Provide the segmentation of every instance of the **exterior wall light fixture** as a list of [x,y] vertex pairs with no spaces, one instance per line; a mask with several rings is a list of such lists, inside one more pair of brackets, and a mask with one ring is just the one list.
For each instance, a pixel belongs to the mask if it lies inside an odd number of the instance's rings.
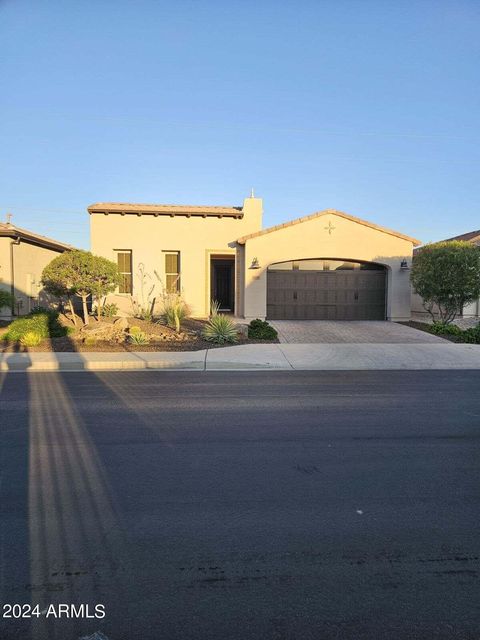
[[260,265],[257,257],[254,257],[250,266],[250,269],[260,269]]
[[403,259],[400,264],[400,270],[405,271],[409,270],[410,268],[408,264],[406,259]]

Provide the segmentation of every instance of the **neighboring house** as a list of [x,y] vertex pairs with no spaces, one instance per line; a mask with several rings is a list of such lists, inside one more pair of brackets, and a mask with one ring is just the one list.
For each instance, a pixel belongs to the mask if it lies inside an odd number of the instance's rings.
[[[477,246],[480,246],[480,230],[476,230],[443,240],[444,241],[464,241],[469,242]],[[472,303],[464,307],[460,315],[462,318],[476,318],[480,317],[480,298]],[[416,293],[412,290],[412,313],[419,314],[430,317],[430,314],[428,313],[423,305],[423,299]],[[421,249],[414,249],[414,254]],[[435,308],[433,313],[436,313]]]
[[327,210],[262,230],[262,199],[250,197],[240,207],[160,205],[147,204],[99,203],[89,206],[92,252],[116,261],[124,279],[117,292],[108,297],[126,314],[132,313],[132,300],[159,303],[162,289],[181,292],[194,317],[208,317],[211,300],[218,300],[222,309],[244,318],[358,320],[405,320],[410,318],[410,286],[408,269],[411,263],[413,248],[421,243],[415,239],[335,210]]
[[4,308],[0,310],[0,317],[8,318],[14,315],[23,315],[29,313],[34,306],[48,303],[48,295],[42,290],[41,277],[44,267],[54,258],[65,251],[74,247],[18,227],[10,223],[0,223],[0,287],[9,290],[14,296],[15,300],[14,309]]

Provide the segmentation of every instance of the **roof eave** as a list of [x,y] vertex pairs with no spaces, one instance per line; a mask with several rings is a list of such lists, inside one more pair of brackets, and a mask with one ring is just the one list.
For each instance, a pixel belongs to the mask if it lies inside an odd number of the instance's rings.
[[59,251],[74,250],[73,246],[58,242],[52,239],[45,238],[31,234],[19,229],[13,227],[10,229],[0,229],[0,237],[5,237],[15,239],[20,239],[34,245]]
[[400,233],[395,231],[355,217],[340,211],[331,209],[327,209],[319,212],[315,212],[307,216],[301,217],[285,223],[278,225],[238,238],[236,243],[243,245],[250,239],[262,236],[270,233],[276,231],[305,222],[307,222],[319,217],[330,214],[335,215],[373,229],[402,239],[412,243],[416,247],[422,244],[420,240]]
[[240,210],[233,212],[223,212],[181,211],[175,211],[135,210],[123,209],[125,210],[120,210],[105,208],[96,208],[94,209],[89,207],[87,210],[90,215],[94,214],[105,215],[116,215],[151,216],[157,217],[161,216],[168,217],[195,217],[204,218],[208,217],[219,218],[228,218],[241,219],[244,217],[244,213]]

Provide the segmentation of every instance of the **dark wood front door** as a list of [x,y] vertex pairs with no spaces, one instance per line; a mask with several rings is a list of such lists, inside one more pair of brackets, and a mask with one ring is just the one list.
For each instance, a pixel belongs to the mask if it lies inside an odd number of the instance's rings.
[[220,310],[234,312],[234,260],[212,259],[211,270],[211,299],[220,303]]

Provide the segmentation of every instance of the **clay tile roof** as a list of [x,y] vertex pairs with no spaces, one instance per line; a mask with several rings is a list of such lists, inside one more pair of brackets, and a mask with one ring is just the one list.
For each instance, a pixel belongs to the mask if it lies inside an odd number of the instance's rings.
[[183,215],[243,217],[243,207],[218,206],[182,205],[158,204],[122,203],[108,202],[102,202],[93,204],[88,207],[89,214],[96,213],[147,214],[166,215]]
[[394,236],[401,238],[410,242],[415,246],[422,244],[419,240],[395,231],[369,222],[334,209],[327,209],[322,211],[316,212],[307,216],[301,217],[285,223],[277,225],[271,227],[242,237],[236,241],[240,244],[244,244],[247,240],[298,224],[305,222],[327,215],[332,214],[363,225]]
[[16,226],[12,224],[0,223],[0,236],[6,237],[19,238],[30,243],[60,251],[71,250],[75,248],[73,246],[53,239]]
[[475,230],[477,231],[473,231],[469,232],[446,239],[445,241],[450,241],[454,240],[463,241],[468,241],[473,243],[476,244],[480,243],[480,230]]

